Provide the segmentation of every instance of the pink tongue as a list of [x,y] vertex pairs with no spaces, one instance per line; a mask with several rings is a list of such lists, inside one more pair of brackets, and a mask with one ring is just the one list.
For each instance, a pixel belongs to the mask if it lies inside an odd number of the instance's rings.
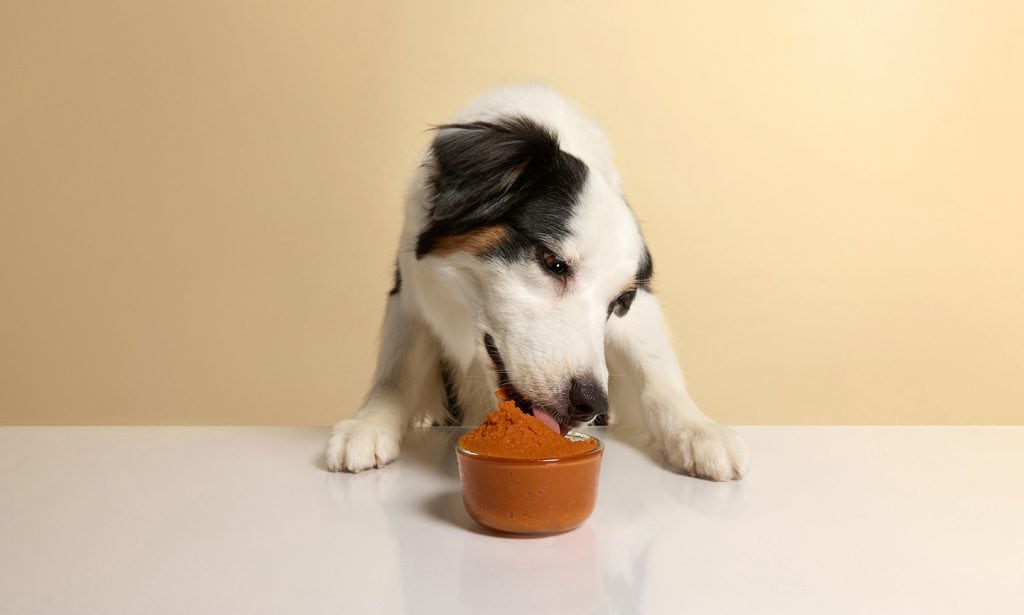
[[563,429],[553,417],[543,410],[535,407],[532,414],[542,422],[550,429],[556,433],[563,435],[568,429]]

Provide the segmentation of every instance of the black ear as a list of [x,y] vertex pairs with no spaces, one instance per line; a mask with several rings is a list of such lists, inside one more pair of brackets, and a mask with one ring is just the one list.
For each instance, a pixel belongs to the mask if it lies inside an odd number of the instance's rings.
[[431,146],[431,171],[428,181],[431,220],[436,223],[454,222],[460,226],[475,226],[496,221],[505,215],[519,202],[543,186],[546,178],[556,171],[562,156],[556,136],[546,128],[526,118],[508,118],[497,121],[442,125]]

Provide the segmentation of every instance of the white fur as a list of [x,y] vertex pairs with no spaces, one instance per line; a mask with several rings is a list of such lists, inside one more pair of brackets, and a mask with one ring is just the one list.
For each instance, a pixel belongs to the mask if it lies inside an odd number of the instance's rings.
[[[477,424],[494,404],[497,377],[482,342],[484,332],[492,334],[504,360],[509,377],[517,389],[546,407],[571,375],[586,373],[608,388],[614,420],[628,423],[631,413],[653,437],[670,465],[684,472],[714,480],[741,478],[748,464],[743,447],[731,432],[708,419],[691,400],[667,335],[656,296],[640,290],[626,316],[607,318],[607,305],[634,277],[644,246],[636,221],[624,200],[606,138],[597,126],[547,86],[507,86],[481,96],[453,119],[457,122],[488,120],[514,114],[528,117],[554,131],[563,150],[583,160],[590,168],[568,238],[551,247],[574,269],[571,292],[560,294],[537,263],[506,263],[481,259],[464,252],[415,258],[416,240],[426,223],[426,168],[420,167],[409,191],[398,262],[403,282],[401,292],[389,297],[378,364],[372,388],[355,417],[337,424],[326,448],[327,466],[332,470],[361,471],[396,459],[404,430],[418,417],[443,415],[444,392],[439,365],[441,355],[453,362],[459,374],[457,394],[468,424]],[[609,364],[616,375],[609,383]]]

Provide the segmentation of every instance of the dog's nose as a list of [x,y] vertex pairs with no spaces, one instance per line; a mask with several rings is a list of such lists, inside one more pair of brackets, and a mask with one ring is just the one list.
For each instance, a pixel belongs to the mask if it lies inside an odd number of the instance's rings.
[[608,407],[607,398],[603,390],[592,377],[575,378],[571,378],[569,397],[572,419],[581,422],[588,422],[599,416],[607,413]]

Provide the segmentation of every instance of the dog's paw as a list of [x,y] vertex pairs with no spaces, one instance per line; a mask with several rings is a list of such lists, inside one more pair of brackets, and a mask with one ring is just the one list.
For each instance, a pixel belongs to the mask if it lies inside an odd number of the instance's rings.
[[391,427],[357,419],[342,421],[336,424],[328,441],[325,452],[327,468],[332,471],[346,471],[355,473],[372,468],[380,468],[397,458],[399,453],[400,433]]
[[735,433],[729,428],[712,423],[706,423],[686,427],[660,438],[662,449],[669,464],[675,469],[692,476],[717,481],[735,480],[741,478],[746,472],[749,462],[745,446]]

